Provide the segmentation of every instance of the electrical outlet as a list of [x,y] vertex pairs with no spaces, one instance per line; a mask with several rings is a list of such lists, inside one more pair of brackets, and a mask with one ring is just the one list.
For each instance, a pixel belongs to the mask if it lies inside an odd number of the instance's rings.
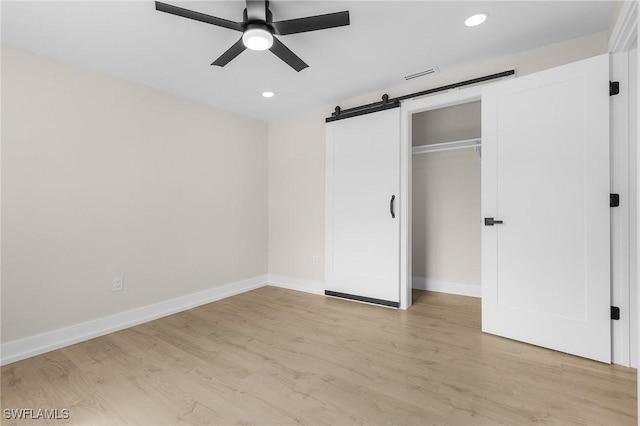
[[113,276],[112,289],[114,291],[119,291],[123,290],[124,279],[123,276],[115,276],[114,278]]
[[319,256],[313,256],[312,258],[312,262],[314,266],[317,266],[319,263]]

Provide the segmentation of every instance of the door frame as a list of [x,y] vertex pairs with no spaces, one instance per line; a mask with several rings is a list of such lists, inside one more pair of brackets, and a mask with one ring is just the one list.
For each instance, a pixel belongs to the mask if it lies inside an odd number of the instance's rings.
[[[612,256],[617,254],[619,258],[612,257],[612,302],[620,302],[623,308],[629,309],[625,319],[624,310],[621,316],[624,323],[612,325],[612,354],[614,363],[637,368],[640,364],[640,351],[638,347],[640,340],[640,316],[637,311],[640,304],[640,293],[638,289],[638,267],[640,263],[640,251],[637,246],[640,239],[640,181],[638,173],[640,169],[640,151],[636,148],[640,137],[638,132],[639,108],[631,106],[632,98],[637,103],[640,98],[640,87],[637,74],[640,64],[640,56],[628,54],[640,46],[638,27],[639,13],[638,0],[623,2],[610,35],[607,48],[610,55],[610,74],[613,80],[620,80],[620,95],[613,97],[611,105],[611,130],[612,170],[611,191],[620,193],[621,199],[619,210],[612,213]],[[631,158],[633,151],[632,146],[635,142],[635,158]],[[637,387],[640,392],[640,379]],[[637,404],[640,410],[640,397]]]
[[412,241],[411,237],[412,227],[412,204],[411,200],[412,188],[412,115],[422,112],[481,100],[481,89],[494,82],[480,85],[461,89],[454,89],[444,93],[423,98],[419,98],[403,101],[401,105],[400,173],[400,195],[399,199],[400,215],[400,309],[408,309],[412,303]]
[[631,138],[630,91],[629,53],[625,52],[610,53],[610,78],[621,83],[621,89],[619,94],[610,98],[610,146],[611,164],[610,187],[611,193],[619,193],[621,201],[619,207],[611,208],[611,304],[620,308],[621,315],[619,321],[612,321],[612,363],[635,368],[635,335],[636,329],[634,319],[637,303],[630,295],[635,295],[635,283],[632,279],[631,239],[631,203],[634,199],[630,191],[631,187],[632,165],[630,160]]

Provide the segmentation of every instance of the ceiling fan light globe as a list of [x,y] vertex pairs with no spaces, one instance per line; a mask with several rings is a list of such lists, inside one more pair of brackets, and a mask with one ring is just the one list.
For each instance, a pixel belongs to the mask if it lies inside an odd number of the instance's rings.
[[252,50],[261,51],[269,49],[273,44],[273,36],[268,30],[261,28],[250,28],[244,31],[242,38],[243,43],[248,49]]

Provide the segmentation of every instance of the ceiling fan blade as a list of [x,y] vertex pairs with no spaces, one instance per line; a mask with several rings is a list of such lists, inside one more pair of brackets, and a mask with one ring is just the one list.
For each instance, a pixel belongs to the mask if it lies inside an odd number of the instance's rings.
[[273,28],[275,29],[276,34],[285,35],[325,29],[349,25],[350,23],[348,11],[342,11],[333,13],[308,17],[282,21],[272,23]]
[[246,48],[241,39],[233,45],[225,52],[210,65],[215,65],[223,67],[245,50]]
[[298,72],[308,67],[308,65],[303,61],[289,49],[280,41],[274,37],[273,40],[273,44],[270,50],[277,56],[286,63],[293,68]]
[[259,1],[261,0],[246,0],[247,10],[247,17],[249,21],[261,21],[265,22],[267,15],[267,1],[265,0]]
[[242,23],[232,21],[212,16],[198,12],[160,2],[155,1],[156,10],[178,16],[203,22],[222,27],[242,32],[243,28]]

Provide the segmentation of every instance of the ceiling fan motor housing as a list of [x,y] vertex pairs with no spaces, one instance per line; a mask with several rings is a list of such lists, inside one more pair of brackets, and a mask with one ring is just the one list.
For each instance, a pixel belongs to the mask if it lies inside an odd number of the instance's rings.
[[[260,23],[265,22],[265,21],[260,20],[256,20],[250,21],[248,15],[247,9],[245,8],[243,12],[243,22],[247,24],[254,23]],[[266,11],[266,23],[269,24],[273,22],[273,17],[272,13],[268,8],[268,2],[266,2],[266,7],[267,7]]]

